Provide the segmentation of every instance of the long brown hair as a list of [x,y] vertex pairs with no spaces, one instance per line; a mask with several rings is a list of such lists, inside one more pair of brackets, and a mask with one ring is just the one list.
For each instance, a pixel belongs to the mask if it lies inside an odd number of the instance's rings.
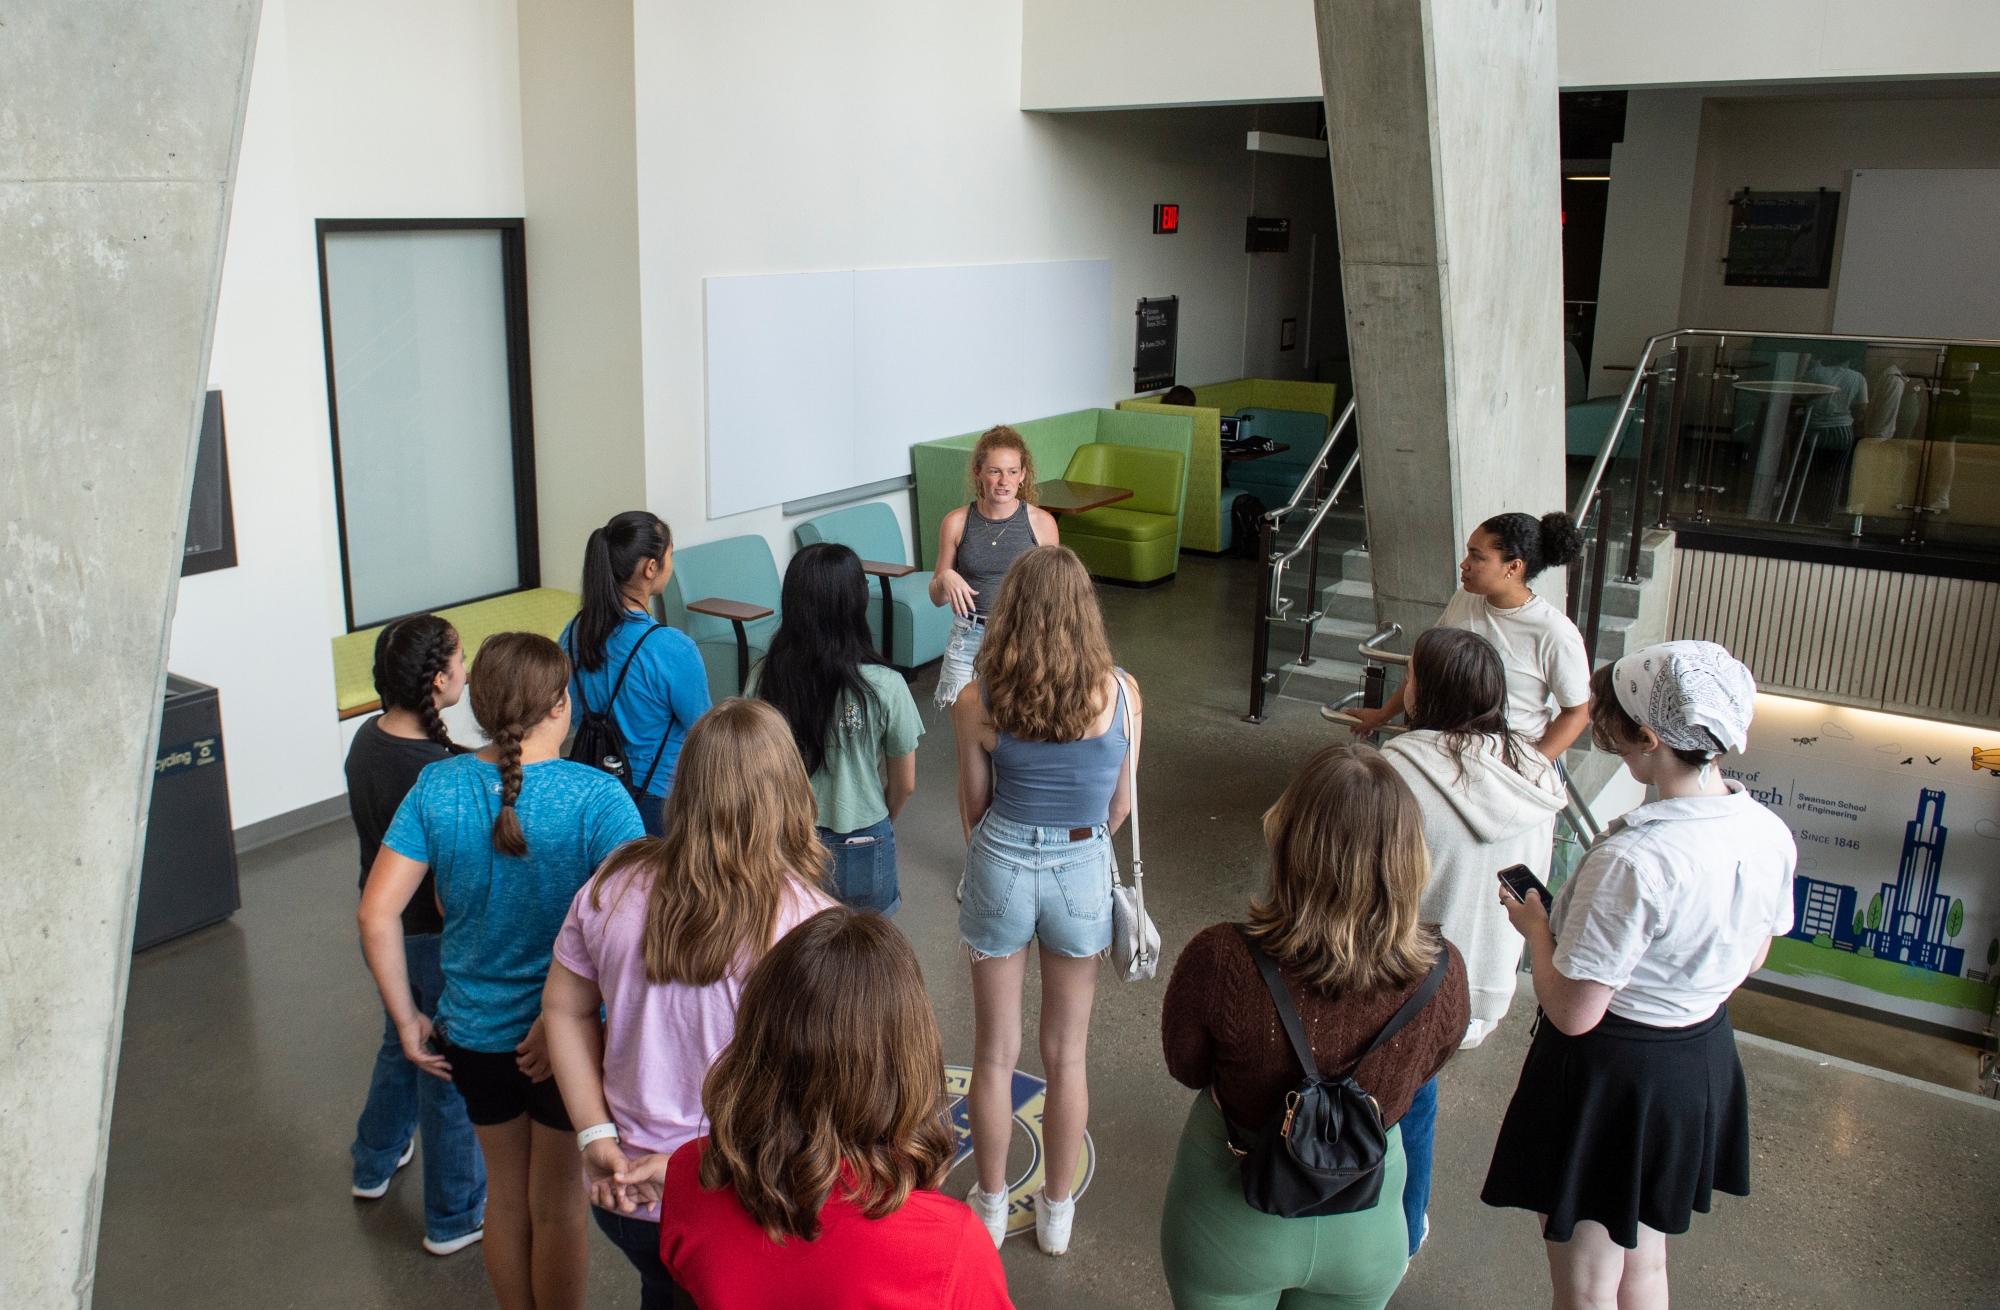
[[705,986],[721,980],[740,962],[753,963],[770,947],[792,873],[812,885],[822,881],[829,857],[816,832],[816,801],[789,727],[782,714],[765,702],[731,697],[702,716],[686,735],[666,807],[668,836],[633,842],[598,874],[591,888],[592,907],[601,907],[604,887],[617,877],[621,896],[634,885],[649,886],[643,950],[649,982]]
[[1035,466],[1031,452],[1022,436],[1012,426],[998,425],[984,432],[973,449],[968,466],[967,479],[968,486],[976,497],[979,491],[978,475],[988,455],[995,450],[1005,449],[1016,452],[1020,457],[1023,475],[1018,494],[1019,499],[1030,505],[1037,503]]
[[1431,730],[1439,733],[1439,744],[1455,764],[1459,779],[1464,777],[1464,753],[1480,737],[1497,737],[1504,764],[1520,773],[1525,748],[1506,724],[1507,696],[1504,665],[1497,651],[1482,635],[1460,628],[1432,627],[1419,636],[1412,650],[1411,669],[1417,688],[1414,705],[1405,716],[1411,730]]
[[699,1170],[704,1188],[734,1187],[739,1202],[773,1239],[818,1237],[822,1207],[847,1169],[849,1194],[869,1218],[878,1219],[900,1208],[913,1189],[937,1189],[949,1168],[957,1143],[943,1116],[943,1066],[938,1029],[915,954],[901,931],[881,915],[837,907],[822,911],[787,934],[750,973],[738,1011],[734,1039],[707,1075],[702,1094],[712,1133]]
[[528,848],[515,807],[522,788],[521,746],[524,736],[545,719],[567,693],[571,672],[570,662],[557,643],[537,633],[506,632],[489,636],[480,647],[467,683],[473,712],[480,726],[496,747],[502,780],[501,806],[490,836],[495,849],[512,856],[525,856]]
[[997,727],[1024,741],[1072,742],[1085,737],[1102,710],[1101,693],[1114,667],[1096,594],[1087,569],[1073,552],[1061,545],[1041,545],[1025,553],[1008,569],[991,612],[975,666],[990,718]]
[[1411,984],[1423,976],[1436,960],[1437,937],[1418,923],[1419,901],[1430,872],[1420,806],[1407,784],[1379,753],[1363,744],[1330,745],[1316,753],[1264,817],[1264,834],[1272,856],[1270,888],[1250,909],[1251,931],[1274,958],[1293,967],[1309,985],[1331,993],[1363,993]]

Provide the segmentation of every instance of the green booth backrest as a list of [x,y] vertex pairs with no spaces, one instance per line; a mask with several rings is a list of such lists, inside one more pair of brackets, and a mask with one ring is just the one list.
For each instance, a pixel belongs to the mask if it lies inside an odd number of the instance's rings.
[[686,603],[708,598],[718,598],[770,607],[774,616],[746,626],[754,645],[764,645],[762,634],[774,628],[781,613],[781,583],[767,540],[761,535],[751,534],[679,548],[674,553],[674,573],[662,598],[668,621],[698,642],[734,640],[734,628],[728,620],[687,612]]
[[1078,448],[1063,476],[1070,480],[1130,489],[1134,496],[1116,503],[1115,509],[1170,516],[1178,513],[1185,462],[1179,452],[1118,446],[1106,443],[1091,443]]
[[1214,552],[1225,548],[1227,531],[1222,519],[1220,439],[1220,409],[1202,406],[1170,406],[1151,400],[1128,400],[1117,403],[1119,411],[1188,417],[1193,423],[1187,478],[1187,494],[1183,503],[1182,544],[1191,549]]
[[[1012,423],[1029,448],[1038,481],[1061,477],[1078,447],[1098,440],[1116,445],[1175,450],[1184,457],[1181,496],[1186,494],[1185,462],[1192,448],[1193,420],[1177,414],[1131,412],[1112,409],[1093,409]],[[981,434],[968,433],[912,445],[911,458],[915,483],[915,542],[919,568],[935,568],[939,529],[946,514],[972,500],[967,478],[970,454]]]
[[892,509],[886,504],[877,502],[846,508],[805,521],[794,528],[800,546],[828,542],[849,546],[864,560],[900,564],[907,562],[902,532]]

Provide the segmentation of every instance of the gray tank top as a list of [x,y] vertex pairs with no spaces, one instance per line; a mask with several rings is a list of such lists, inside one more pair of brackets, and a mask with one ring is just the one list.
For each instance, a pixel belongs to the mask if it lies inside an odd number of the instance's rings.
[[1027,504],[1019,501],[1015,513],[1006,519],[992,520],[982,516],[975,501],[968,508],[955,559],[955,569],[975,592],[975,607],[979,616],[987,615],[998,596],[1002,580],[1013,562],[1037,545]]

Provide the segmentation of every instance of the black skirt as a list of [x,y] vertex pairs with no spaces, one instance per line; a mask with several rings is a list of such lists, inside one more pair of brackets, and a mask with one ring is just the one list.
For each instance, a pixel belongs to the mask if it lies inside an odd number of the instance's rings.
[[1578,1220],[1602,1223],[1619,1246],[1635,1248],[1639,1223],[1669,1235],[1687,1232],[1692,1211],[1709,1212],[1712,1191],[1749,1195],[1749,1131],[1745,1082],[1726,1008],[1701,1023],[1678,1029],[1655,1028],[1608,1014],[1586,1035],[1568,1037],[1538,1014],[1536,1033],[1500,1131],[1481,1198],[1489,1205],[1524,1209],[1549,1216],[1544,1234],[1551,1241],[1568,1241]]

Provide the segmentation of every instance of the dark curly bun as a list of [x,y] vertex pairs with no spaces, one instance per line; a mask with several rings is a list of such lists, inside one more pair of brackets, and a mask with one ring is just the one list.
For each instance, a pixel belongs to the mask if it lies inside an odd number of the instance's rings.
[[1529,514],[1516,512],[1498,515],[1484,521],[1479,528],[1494,538],[1505,560],[1522,560],[1524,566],[1523,581],[1530,580],[1551,566],[1564,566],[1574,561],[1582,551],[1583,537],[1578,525],[1566,512],[1556,511],[1537,519]]

